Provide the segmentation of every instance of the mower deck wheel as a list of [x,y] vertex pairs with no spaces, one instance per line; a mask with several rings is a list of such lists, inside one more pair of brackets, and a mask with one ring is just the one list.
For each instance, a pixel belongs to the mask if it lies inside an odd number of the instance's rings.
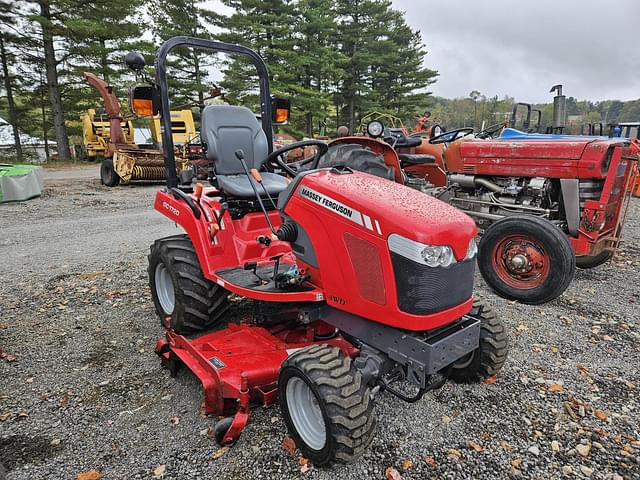
[[104,186],[113,187],[117,186],[120,182],[120,178],[116,172],[114,166],[112,158],[106,158],[102,160],[100,171],[101,181]]
[[604,251],[599,254],[591,256],[576,256],[576,267],[583,269],[588,269],[597,267],[609,261],[613,256],[613,252],[609,251]]
[[222,446],[224,437],[233,422],[233,417],[227,417],[217,421],[213,429],[214,437],[217,443]]
[[[192,333],[212,328],[219,322],[228,308],[228,291],[204,277],[193,245],[187,235],[178,235],[157,240],[152,246],[148,259],[148,273],[153,302],[163,326],[172,328],[179,333]],[[168,318],[171,325],[165,325]]]
[[453,365],[450,372],[450,378],[457,382],[472,382],[481,380],[498,373],[507,358],[508,350],[508,341],[505,326],[491,309],[479,301],[474,301],[473,307],[469,315],[481,321],[479,345],[476,350]]
[[360,372],[351,365],[351,359],[344,356],[337,347],[326,345],[311,345],[292,354],[282,365],[278,379],[279,399],[284,419],[289,432],[303,455],[318,466],[329,465],[336,462],[345,463],[352,461],[364,452],[373,439],[375,424],[370,388],[364,382]]
[[561,295],[568,287],[574,276],[576,263],[575,255],[565,234],[556,226],[547,220],[531,215],[512,215],[499,220],[489,226],[481,239],[477,259],[479,270],[487,284],[501,297],[527,304],[540,304],[548,302]]

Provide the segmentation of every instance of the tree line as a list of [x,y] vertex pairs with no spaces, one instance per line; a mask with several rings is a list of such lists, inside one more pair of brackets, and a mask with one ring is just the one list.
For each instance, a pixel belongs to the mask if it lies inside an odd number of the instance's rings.
[[[122,99],[126,96],[126,87],[136,81],[123,64],[124,53],[133,50],[141,51],[148,60],[148,73],[152,74],[153,58],[158,45],[174,35],[187,35],[242,44],[255,50],[267,61],[273,94],[292,98],[292,122],[284,129],[295,135],[321,135],[335,130],[337,125],[344,124],[355,131],[362,116],[372,110],[381,110],[404,118],[417,116],[431,102],[427,87],[435,81],[438,73],[423,66],[427,52],[419,33],[407,25],[403,12],[393,9],[390,0],[220,0],[227,14],[210,10],[204,1],[182,0],[148,0],[141,4],[130,0],[0,0],[0,113],[14,127],[17,155],[21,155],[18,129],[43,139],[55,139],[58,158],[63,161],[71,158],[71,143],[81,141],[80,115],[89,108],[101,106],[100,97],[83,82],[82,71],[91,71],[111,84]],[[205,103],[214,83],[220,83],[227,102],[255,106],[257,83],[254,73],[243,58],[221,58],[203,52],[178,49],[169,59],[170,89],[176,104],[185,103],[197,106]]]
[[[474,89],[468,96],[451,99],[435,96],[430,99],[431,103],[429,109],[433,122],[449,128],[473,127],[477,129],[494,124],[504,122],[509,122],[515,102],[522,101],[529,103],[526,99],[516,99],[507,95],[500,98],[497,96],[489,97]],[[613,100],[596,101],[579,100],[574,97],[567,96],[567,115],[570,121],[566,131],[570,133],[580,133],[580,126],[592,123],[603,123],[603,131],[607,131],[607,126],[619,122],[640,122],[640,99],[627,101]],[[553,117],[553,102],[532,104],[532,108],[541,110],[541,114],[540,127],[551,126]],[[516,127],[522,125],[523,112],[519,109]],[[532,116],[532,123],[536,121],[538,117]]]

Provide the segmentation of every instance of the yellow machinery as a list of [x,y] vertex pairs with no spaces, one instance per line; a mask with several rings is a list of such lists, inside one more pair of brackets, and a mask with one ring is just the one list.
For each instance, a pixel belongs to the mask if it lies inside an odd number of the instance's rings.
[[[122,117],[120,110],[120,104],[111,86],[91,73],[85,72],[84,76],[87,82],[98,91],[104,101],[104,108],[96,110],[105,112],[98,115],[94,110],[92,118],[90,109],[87,114],[87,125],[83,117],[83,130],[87,133],[84,137],[86,151],[88,156],[91,149],[96,157],[99,151],[103,157],[100,174],[102,183],[107,186],[117,186],[120,182],[127,183],[135,181],[157,181],[165,179],[164,159],[161,150],[154,148],[142,148],[134,143],[134,129],[131,121]],[[178,112],[175,135],[186,139],[195,130],[192,114],[188,110],[188,115]],[[176,168],[178,173],[188,167],[187,155],[177,154]],[[161,138],[158,126],[156,139]],[[152,121],[152,133],[155,128],[156,122]],[[179,126],[182,121],[184,127]]]
[[[84,157],[90,160],[94,160],[99,157],[105,157],[107,152],[110,135],[110,120],[104,108],[99,108],[95,109],[88,109],[86,114],[81,115],[83,137]],[[122,121],[121,126],[124,136],[125,142],[129,144],[134,144],[134,127],[132,121]]]
[[[184,145],[192,141],[197,135],[195,124],[192,112],[191,110],[186,109],[184,110],[171,111],[172,136],[174,145]],[[151,132],[153,139],[156,144],[161,144],[160,123],[160,115],[154,117],[151,126]]]

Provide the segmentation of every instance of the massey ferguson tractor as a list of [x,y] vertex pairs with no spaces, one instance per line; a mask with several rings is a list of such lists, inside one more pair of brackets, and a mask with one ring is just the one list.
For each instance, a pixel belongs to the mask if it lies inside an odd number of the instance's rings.
[[335,158],[339,150],[369,150],[358,156],[373,165],[375,157],[382,177],[391,178],[430,194],[460,209],[474,218],[483,235],[479,246],[478,267],[487,284],[500,296],[533,305],[550,301],[563,293],[573,278],[576,266],[590,269],[608,261],[618,247],[630,197],[629,187],[637,175],[639,144],[628,139],[561,135],[528,134],[496,124],[474,135],[472,128],[458,129],[430,137],[420,135],[408,137],[401,129],[386,128],[379,122],[370,122],[367,137],[350,137],[337,139],[325,158]]
[[[156,351],[174,375],[179,365],[186,365],[203,383],[206,413],[227,417],[215,425],[216,440],[224,444],[234,443],[247,422],[251,406],[279,404],[289,431],[303,455],[318,465],[352,461],[366,449],[375,434],[374,401],[382,390],[404,401],[416,402],[428,391],[442,386],[446,380],[473,381],[498,373],[507,356],[507,335],[496,315],[472,298],[476,249],[476,225],[466,214],[428,195],[378,177],[346,168],[316,168],[328,145],[318,141],[298,142],[273,151],[272,122],[288,118],[287,102],[271,98],[267,69],[261,57],[249,48],[201,39],[177,36],[162,44],[156,58],[154,84],[134,87],[130,93],[132,106],[160,113],[164,132],[171,131],[166,58],[174,48],[191,48],[244,56],[255,66],[260,88],[260,122],[248,108],[225,105],[206,106],[202,113],[200,134],[210,169],[209,186],[193,185],[183,173],[177,177],[171,136],[163,139],[167,184],[156,196],[155,209],[184,229],[184,234],[159,239],[151,246],[148,271],[153,301],[167,335],[158,342]],[[254,311],[253,317],[193,339],[183,335],[218,327],[225,319],[230,293],[247,298]],[[318,151],[305,166],[284,163],[285,152],[314,145]],[[129,65],[140,71],[144,65],[141,55],[129,54]]]

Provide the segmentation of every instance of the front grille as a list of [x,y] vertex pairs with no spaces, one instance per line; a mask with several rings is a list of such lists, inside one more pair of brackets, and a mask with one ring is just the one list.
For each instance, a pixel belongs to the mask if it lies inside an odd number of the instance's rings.
[[344,235],[345,244],[354,269],[359,291],[363,298],[381,305],[386,304],[386,296],[382,266],[379,254],[378,249],[373,243],[353,235],[347,232]]
[[467,260],[456,263],[448,267],[430,267],[413,261],[396,253],[391,252],[396,284],[399,310],[413,314],[428,314],[438,312],[458,305],[469,299],[472,295],[474,277],[475,259]]
[[580,210],[583,210],[585,201],[590,200],[600,200],[604,186],[605,180],[580,180],[579,185],[579,194]]

